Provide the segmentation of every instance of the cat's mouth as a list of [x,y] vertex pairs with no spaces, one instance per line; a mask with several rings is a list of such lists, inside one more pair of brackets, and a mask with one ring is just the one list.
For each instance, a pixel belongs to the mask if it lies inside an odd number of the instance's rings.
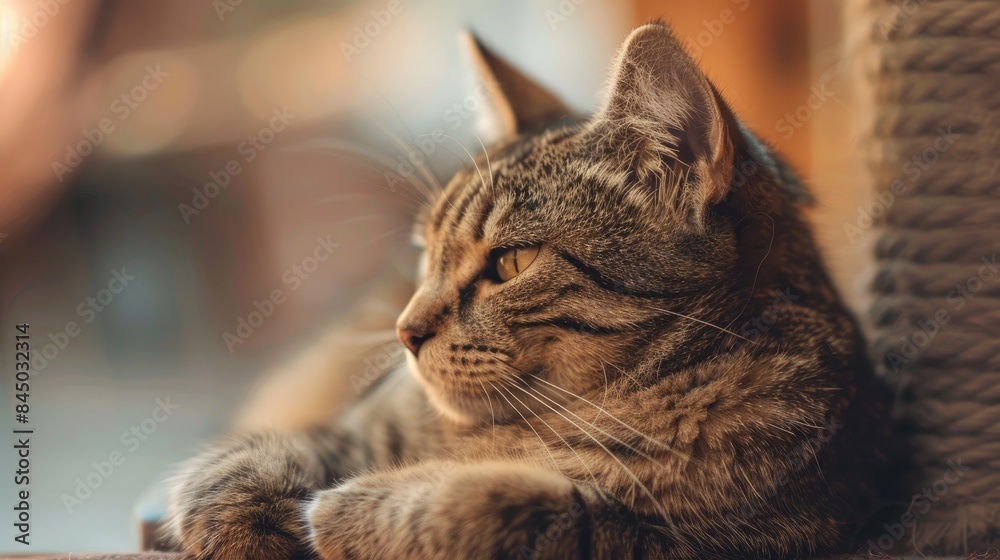
[[429,340],[421,349],[417,358],[410,354],[411,364],[419,375],[426,377],[432,382],[439,381],[452,385],[463,386],[498,381],[509,375],[511,356],[506,351],[487,343],[459,342],[451,342],[437,338]]
[[499,425],[519,421],[561,408],[565,405],[567,391],[549,390],[553,385],[538,375],[524,374],[500,360],[492,369],[468,370],[459,379],[436,369],[418,365],[411,355],[411,370],[423,387],[430,402],[440,413],[460,424],[471,426]]
[[455,343],[430,340],[417,357],[410,353],[407,357],[411,372],[423,386],[432,404],[445,415],[464,424],[473,424],[492,421],[500,422],[509,415],[516,416],[517,400],[510,397],[512,379],[516,377],[516,368],[510,365],[510,356],[503,350],[489,344]]

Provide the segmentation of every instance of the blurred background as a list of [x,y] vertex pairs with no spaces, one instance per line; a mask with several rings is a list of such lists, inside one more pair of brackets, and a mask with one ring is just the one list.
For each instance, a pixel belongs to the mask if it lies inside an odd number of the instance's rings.
[[[309,346],[388,275],[408,276],[415,256],[408,246],[411,220],[422,199],[419,188],[397,181],[406,146],[424,152],[433,174],[443,181],[478,150],[476,100],[468,65],[456,39],[460,30],[472,28],[483,42],[584,112],[595,109],[613,53],[632,27],[658,17],[670,22],[743,120],[798,168],[821,202],[811,214],[841,289],[855,295],[864,239],[847,240],[843,224],[855,222],[863,185],[853,179],[856,113],[843,39],[844,5],[826,0],[649,0],[365,1],[175,0],[160,2],[113,0],[0,0],[0,311],[3,426],[14,425],[14,324],[30,323],[34,374],[30,394],[32,539],[31,550],[15,549],[12,525],[4,520],[0,552],[131,550],[137,546],[133,509],[143,493],[205,440],[228,429],[247,399],[294,411],[312,396],[269,391],[264,375]],[[13,468],[11,429],[1,435],[3,472]],[[14,503],[13,478],[0,477],[0,504]],[[437,130],[449,135],[447,142],[425,142]]]

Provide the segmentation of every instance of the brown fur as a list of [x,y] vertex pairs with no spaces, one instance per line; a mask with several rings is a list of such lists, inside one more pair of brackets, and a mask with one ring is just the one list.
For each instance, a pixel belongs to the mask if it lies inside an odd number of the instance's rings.
[[[282,558],[312,554],[325,558],[623,558],[795,557],[844,546],[874,495],[875,476],[884,458],[873,440],[886,432],[860,332],[831,286],[798,208],[802,194],[781,163],[743,128],[663,24],[650,24],[633,32],[620,53],[604,109],[590,120],[563,123],[540,132],[522,131],[452,180],[419,225],[429,264],[423,282],[399,320],[400,329],[426,339],[407,364],[334,424],[305,432],[231,437],[191,462],[175,484],[170,532],[179,545],[199,558]],[[516,277],[501,283],[490,272],[497,249],[540,245],[539,257]],[[517,113],[517,97],[502,104]],[[554,113],[534,106],[531,115]]]

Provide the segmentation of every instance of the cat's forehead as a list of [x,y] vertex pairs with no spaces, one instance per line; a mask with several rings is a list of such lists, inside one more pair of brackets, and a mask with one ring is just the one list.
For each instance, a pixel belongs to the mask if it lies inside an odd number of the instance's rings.
[[555,171],[565,169],[571,161],[578,160],[587,156],[579,144],[582,133],[580,126],[567,126],[559,128],[546,130],[536,135],[514,141],[507,145],[499,147],[491,156],[495,161],[494,172],[497,178],[515,179],[521,181],[533,180],[543,187],[550,185],[552,180],[558,178],[553,176]]
[[615,221],[615,186],[628,181],[627,174],[616,166],[610,150],[614,149],[589,127],[575,125],[552,129],[530,137],[524,137],[479,156],[475,165],[458,173],[445,187],[423,223],[418,227],[426,245],[446,243],[481,243],[490,248],[544,243],[546,237],[569,233],[584,220],[593,223]]
[[443,190],[429,212],[418,226],[419,233],[428,241],[445,236],[464,234],[478,240],[488,235],[493,228],[517,225],[505,223],[504,217],[517,210],[544,213],[547,207],[561,205],[561,200],[573,195],[571,191],[587,173],[587,169],[598,164],[580,143],[579,131],[570,126],[525,138],[520,138],[480,156],[475,161],[475,165],[456,174]]

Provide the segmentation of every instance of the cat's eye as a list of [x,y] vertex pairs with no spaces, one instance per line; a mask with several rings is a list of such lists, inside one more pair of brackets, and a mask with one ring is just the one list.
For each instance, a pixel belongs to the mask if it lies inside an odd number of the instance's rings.
[[514,248],[504,251],[496,260],[496,273],[501,282],[505,282],[517,276],[533,263],[539,252],[539,246],[531,246],[529,247]]

